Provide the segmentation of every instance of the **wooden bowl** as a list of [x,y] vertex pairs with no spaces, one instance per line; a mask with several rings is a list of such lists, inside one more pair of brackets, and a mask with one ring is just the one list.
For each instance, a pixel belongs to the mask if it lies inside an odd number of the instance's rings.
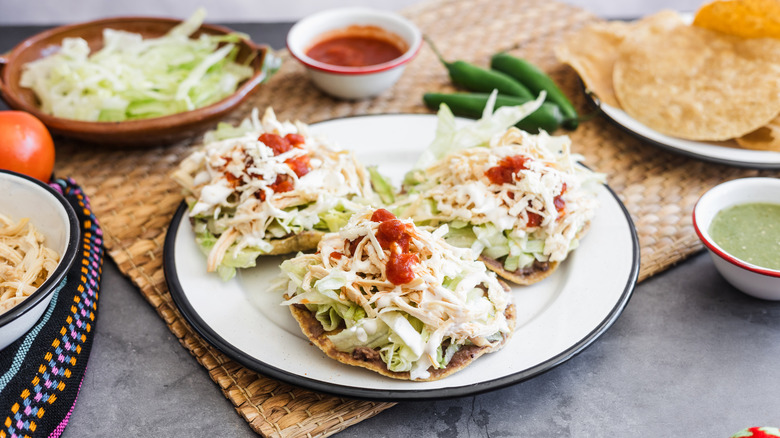
[[[271,74],[277,62],[268,46],[256,44],[248,40],[241,40],[239,45],[238,63],[252,56],[253,76],[242,83],[235,93],[216,103],[194,110],[156,118],[116,122],[92,122],[60,118],[41,112],[37,99],[32,90],[19,85],[23,65],[59,51],[62,40],[68,37],[80,37],[86,40],[92,52],[103,48],[103,30],[108,28],[141,34],[145,39],[162,36],[182,21],[173,19],[145,17],[116,17],[54,28],[35,35],[21,42],[11,52],[0,56],[0,94],[11,108],[29,112],[41,120],[52,133],[94,143],[99,143],[107,147],[135,147],[152,146],[169,143],[199,134],[206,130],[234,109],[251,94],[253,90]],[[219,35],[231,33],[230,29],[214,25],[204,24],[192,35],[196,37],[202,33]]]

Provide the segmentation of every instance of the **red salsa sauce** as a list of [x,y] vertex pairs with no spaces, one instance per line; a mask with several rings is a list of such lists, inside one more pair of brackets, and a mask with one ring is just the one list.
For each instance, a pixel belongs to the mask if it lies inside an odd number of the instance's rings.
[[292,149],[293,147],[297,148],[301,148],[305,141],[304,137],[299,134],[288,134],[283,137],[277,134],[269,133],[264,133],[259,136],[258,140],[273,150],[275,156],[277,156]]
[[383,249],[390,251],[389,259],[386,265],[386,275],[388,280],[396,285],[405,284],[411,282],[415,277],[413,269],[420,261],[416,254],[409,253],[409,247],[411,240],[411,224],[405,224],[396,218],[392,213],[385,209],[378,209],[372,214],[371,221],[380,223],[377,230],[376,237]]
[[537,227],[541,225],[543,219],[542,216],[534,212],[530,212],[526,213],[528,214],[527,227],[534,228],[532,227]]
[[413,269],[414,265],[419,264],[419,259],[416,254],[392,252],[386,266],[386,275],[389,281],[396,285],[406,284],[414,280],[415,276]]
[[563,183],[561,193],[557,196],[554,199],[554,204],[556,208],[556,210],[560,213],[564,212],[566,204],[562,197],[565,192],[566,192],[567,188],[566,183]]
[[510,184],[514,182],[514,177],[518,175],[521,170],[527,169],[526,163],[530,159],[521,155],[503,157],[499,162],[498,165],[488,169],[485,173],[491,183],[499,185],[506,184]]
[[[301,148],[305,141],[304,136],[297,134],[288,134],[283,137],[279,135],[271,133],[264,133],[259,136],[258,141],[264,143],[267,147],[271,148],[275,157],[294,148]],[[301,155],[299,156],[286,159],[285,162],[294,172],[300,178],[312,170],[309,155]],[[276,193],[280,193],[292,191],[294,187],[294,183],[291,177],[285,174],[279,174],[269,187]],[[266,197],[265,192],[261,190],[255,194],[261,201],[265,201]]]
[[321,40],[306,51],[306,55],[315,60],[331,65],[349,67],[359,67],[370,66],[385,63],[397,58],[403,54],[403,50],[395,44],[387,39],[377,36],[366,34],[343,34]]

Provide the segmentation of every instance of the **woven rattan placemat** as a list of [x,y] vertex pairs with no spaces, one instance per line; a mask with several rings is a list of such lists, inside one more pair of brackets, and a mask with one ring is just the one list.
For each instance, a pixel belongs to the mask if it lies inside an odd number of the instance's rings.
[[[327,436],[391,407],[392,403],[351,400],[311,392],[272,380],[243,368],[203,341],[183,319],[168,293],[162,266],[163,244],[167,227],[182,198],[179,189],[167,175],[191,149],[191,142],[143,150],[116,150],[107,145],[99,147],[58,141],[57,175],[74,177],[92,199],[93,208],[104,229],[106,248],[118,266],[135,284],[181,342],[205,368],[253,429],[264,436]],[[641,248],[640,281],[666,268],[701,248],[691,224],[691,212],[696,199],[707,189],[723,181],[744,176],[780,176],[779,172],[746,170],[701,162],[675,155],[636,140],[598,117],[571,133],[575,150],[586,157],[586,164],[609,175],[609,183],[629,210],[637,227]],[[585,11],[546,0],[432,0],[402,11],[432,38],[447,58],[463,59],[487,66],[491,53],[515,47],[513,52],[532,61],[551,74],[584,113],[588,109],[577,77],[571,69],[555,61],[552,48],[567,34],[598,18]],[[298,119],[307,123],[356,114],[427,112],[420,99],[424,92],[450,89],[447,73],[426,46],[392,90],[375,99],[356,102],[335,101],[314,90],[301,67],[283,51],[284,67],[230,118],[233,122],[245,116],[254,107],[273,106],[281,119]]]

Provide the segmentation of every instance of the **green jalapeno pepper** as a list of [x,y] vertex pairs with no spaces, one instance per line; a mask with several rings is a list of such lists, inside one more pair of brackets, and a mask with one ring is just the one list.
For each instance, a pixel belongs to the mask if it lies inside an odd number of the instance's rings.
[[532,93],[525,86],[506,74],[498,71],[486,69],[480,67],[462,60],[458,60],[450,62],[445,60],[433,43],[427,37],[426,40],[440,61],[447,69],[452,82],[456,85],[470,91],[489,93],[496,89],[501,94],[520,97],[529,99],[533,98]]
[[[490,95],[482,93],[426,93],[423,97],[424,102],[430,109],[437,110],[442,103],[446,104],[455,115],[470,118],[480,118],[487,103]],[[540,129],[550,133],[556,130],[564,119],[562,112],[558,106],[549,102],[544,102],[541,107],[516,124],[517,128],[533,133],[538,133]],[[522,105],[534,99],[518,97],[497,95],[495,107]]]
[[491,68],[506,74],[525,85],[531,92],[537,94],[544,90],[547,94],[546,100],[559,106],[564,117],[562,124],[566,129],[576,129],[579,121],[579,116],[576,110],[570,101],[550,77],[537,67],[526,60],[504,53],[499,53],[492,56],[491,61]]
[[470,91],[489,93],[496,88],[500,94],[531,99],[533,94],[524,86],[505,74],[500,72],[485,69],[461,60],[445,63],[453,83]]

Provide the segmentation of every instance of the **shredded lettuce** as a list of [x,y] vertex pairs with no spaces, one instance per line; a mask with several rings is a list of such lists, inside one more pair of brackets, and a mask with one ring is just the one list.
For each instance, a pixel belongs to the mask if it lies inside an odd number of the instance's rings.
[[399,338],[398,341],[409,347],[411,351],[415,356],[415,360],[423,355],[424,342],[420,333],[401,312],[383,312],[378,317],[387,324],[391,331]]
[[[494,111],[495,97],[492,93],[481,119],[471,124],[456,127],[455,118],[447,105],[440,106],[436,135],[429,147],[422,153],[414,168],[404,176],[403,194],[392,208],[399,215],[412,217],[417,225],[438,227],[445,223],[450,228],[443,238],[449,243],[501,262],[508,272],[532,266],[535,261],[561,260],[578,245],[578,235],[592,215],[595,204],[595,189],[604,182],[604,175],[592,172],[577,163],[582,157],[570,152],[570,140],[566,137],[552,137],[545,133],[534,136],[517,132],[529,140],[527,145],[507,133],[518,121],[540,106],[544,96],[520,106],[500,108]],[[517,180],[516,190],[544,199],[546,206],[541,209],[545,223],[538,227],[523,227],[516,219],[526,201],[509,202],[501,196],[509,195],[512,200],[517,193],[496,192],[484,179],[479,162],[489,166],[493,157],[500,158],[514,146],[535,157],[541,166],[551,169],[549,173],[533,170]],[[552,215],[552,190],[561,197],[568,188],[567,201],[574,209],[558,216]]]
[[[367,347],[379,351],[380,357],[391,371],[400,372],[410,371],[423,354],[423,345],[430,335],[422,322],[400,312],[385,312],[374,318],[368,318],[362,307],[348,300],[342,300],[338,292],[345,283],[344,273],[335,272],[315,282],[312,289],[306,292],[296,294],[281,305],[304,304],[313,313],[326,331],[334,330],[344,324],[344,329],[328,337],[338,350],[351,353],[358,347]],[[293,282],[295,289],[299,288],[309,265],[290,259],[282,263],[280,267],[283,274]],[[457,346],[453,344],[450,349],[452,355],[457,350]],[[450,279],[450,284],[456,284],[461,279]]]
[[320,306],[312,306],[316,310],[315,314],[315,318],[321,323],[325,331],[331,331],[335,329],[339,326],[342,321],[342,319],[335,308],[331,306],[326,306],[322,305]]
[[439,368],[446,368],[455,353],[459,350],[460,346],[451,342],[443,353],[441,345],[437,351],[437,364]]
[[420,358],[411,349],[400,341],[396,342],[391,342],[397,337],[393,336],[388,337],[392,341],[380,349],[380,357],[386,364],[390,371],[399,372],[411,371],[413,364]]
[[249,118],[244,118],[240,124],[235,126],[227,122],[218,122],[216,129],[207,132],[204,136],[204,143],[206,144],[227,139],[243,137],[243,135],[256,130]]
[[[258,242],[258,246],[247,246],[239,249],[235,245],[229,248],[217,269],[218,273],[223,280],[229,280],[235,276],[237,268],[248,268],[256,266],[256,260],[260,255],[268,253],[272,247],[269,242]],[[204,254],[208,255],[211,249],[215,244],[223,230],[217,229],[215,218],[207,217],[197,217],[193,219],[196,242]],[[342,228],[347,222],[352,214],[340,204],[329,210],[319,213],[319,222],[311,228],[321,231],[336,231]],[[281,224],[275,217],[273,222],[267,229],[269,237],[282,238],[292,233],[298,233],[304,230],[304,224],[296,223]],[[223,214],[230,213],[223,210]],[[303,208],[306,206],[300,206],[296,208]]]
[[[221,279],[226,281],[235,276],[236,268],[247,268],[256,266],[256,260],[259,255],[265,252],[263,249],[254,247],[247,247],[240,249],[233,247],[228,250],[222,262],[217,268],[217,272]],[[207,255],[216,242],[218,238],[206,229],[207,228],[202,226],[196,228],[196,235],[195,239],[202,252]]]
[[319,292],[324,293],[330,290],[334,291],[339,290],[346,285],[347,281],[346,275],[343,271],[333,270],[326,276],[315,283],[315,287]]
[[206,15],[205,9],[199,7],[188,19],[179,24],[169,31],[169,36],[180,37],[188,37],[197,30],[205,19]]
[[296,263],[296,259],[290,259],[282,262],[280,267],[281,271],[285,273],[287,278],[288,278],[293,282],[294,286],[299,287],[303,284],[303,277],[304,277],[309,268],[309,264],[301,263]]
[[[544,239],[526,235],[521,237],[514,234],[509,230],[500,230],[491,224],[472,225],[465,223],[455,227],[450,225],[448,233],[443,236],[447,242],[457,247],[474,249],[478,253],[499,261],[503,260],[504,268],[509,271],[514,271],[521,268],[531,266],[535,260],[546,261],[547,257],[544,253]],[[571,249],[575,249],[577,240],[575,239]]]
[[235,62],[238,51],[236,44],[244,35],[235,33],[223,36],[202,34],[197,38],[189,38],[203,23],[205,11],[199,8],[191,17],[175,27],[162,37],[143,39],[140,34],[108,29],[103,32],[104,48],[91,54],[86,41],[81,38],[64,38],[59,52],[24,65],[20,84],[33,90],[41,103],[41,108],[45,113],[68,119],[111,122],[158,117],[194,109],[214,103],[233,93],[241,83],[253,75],[253,67]]
[[[383,346],[389,343],[390,332],[388,326],[378,319],[372,319],[372,321],[360,320],[351,327],[345,329],[334,335],[328,336],[331,341],[338,350],[352,353],[358,346],[364,346],[372,349]],[[375,325],[374,330],[365,330],[368,324]],[[361,338],[365,333],[365,337],[362,341]]]
[[341,206],[337,206],[337,207],[323,212],[319,214],[320,220],[317,224],[314,225],[314,229],[331,232],[335,232],[339,230],[347,223],[353,212],[348,211]]
[[[281,305],[303,304],[312,312],[326,331],[338,331],[328,337],[338,351],[352,353],[360,346],[376,351],[389,370],[395,372],[411,372],[413,376],[429,366],[445,368],[455,354],[468,340],[457,342],[448,337],[443,338],[431,363],[424,351],[426,343],[431,339],[432,329],[420,320],[402,311],[384,311],[373,317],[368,317],[363,307],[342,296],[341,291],[347,280],[345,272],[335,270],[319,280],[310,280],[309,284],[303,285],[303,280],[312,263],[316,260],[296,257],[283,262],[280,267],[282,277],[288,280],[287,291],[289,298]],[[491,308],[492,304],[484,289],[474,287],[467,295],[467,301],[470,309]],[[465,276],[456,275],[443,278],[442,286],[450,290],[456,290],[460,282],[465,280]],[[501,338],[502,332],[487,337],[491,340]],[[490,311],[490,318],[495,315]]]
[[376,166],[368,166],[367,169],[369,173],[372,186],[374,190],[385,204],[392,204],[395,200],[394,188],[387,178],[382,175],[377,169]]
[[425,169],[443,157],[452,152],[477,146],[486,145],[495,134],[503,132],[538,109],[544,101],[546,93],[542,92],[537,99],[518,106],[501,107],[493,112],[496,92],[495,89],[485,108],[483,117],[473,123],[461,128],[456,128],[456,121],[452,112],[446,104],[442,104],[437,114],[438,120],[435,138],[426,150],[425,149],[414,166],[413,170]]

